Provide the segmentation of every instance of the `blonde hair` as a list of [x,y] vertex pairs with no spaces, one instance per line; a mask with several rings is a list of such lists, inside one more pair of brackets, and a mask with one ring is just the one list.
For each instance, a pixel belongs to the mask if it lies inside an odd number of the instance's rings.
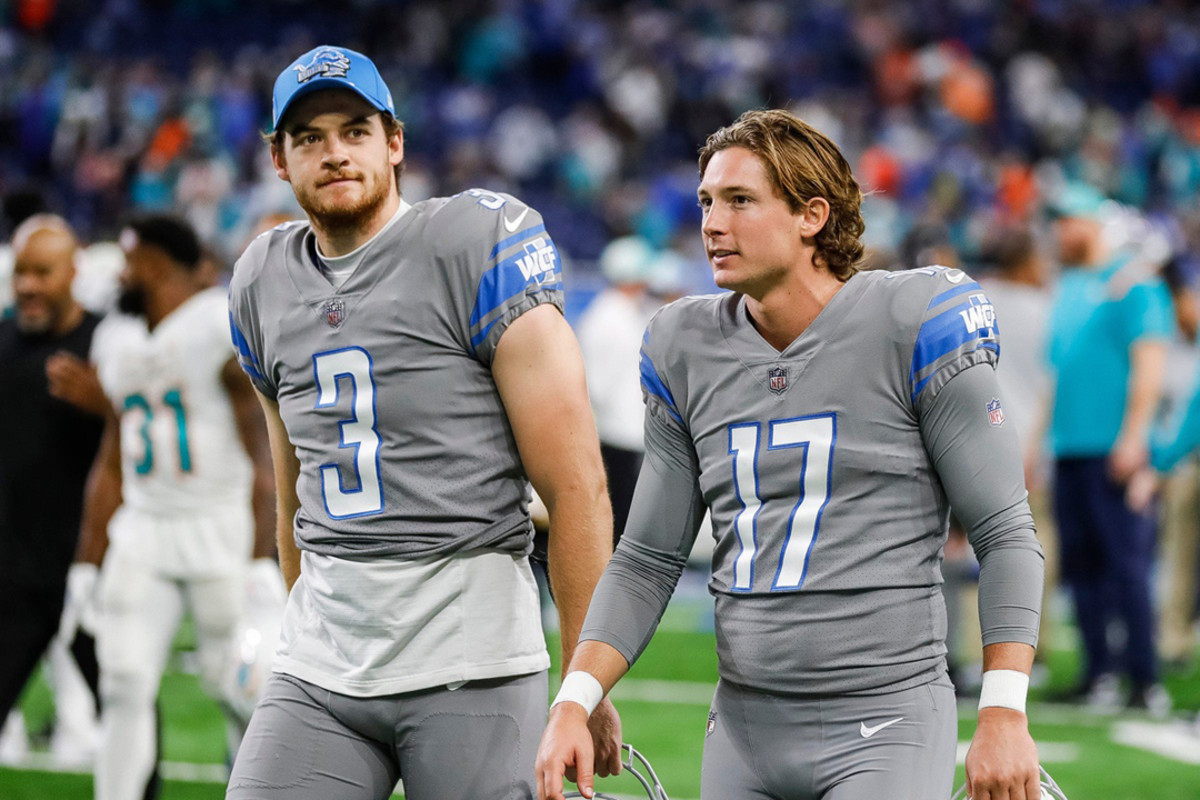
[[814,263],[827,269],[842,282],[857,272],[864,250],[861,238],[865,228],[861,213],[862,192],[845,157],[829,138],[786,110],[755,110],[743,113],[734,123],[711,134],[699,152],[699,171],[702,178],[711,159],[718,151],[739,146],[757,155],[766,168],[770,181],[795,214],[799,213],[806,203],[816,197],[824,198],[830,205],[829,219],[815,237]]

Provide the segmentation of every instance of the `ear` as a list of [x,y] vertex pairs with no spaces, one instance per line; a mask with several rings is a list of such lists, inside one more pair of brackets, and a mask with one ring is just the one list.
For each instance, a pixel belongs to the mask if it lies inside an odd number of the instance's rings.
[[389,161],[390,165],[394,167],[398,165],[403,161],[404,155],[404,148],[403,129],[399,128],[389,139],[388,144]]
[[800,211],[800,230],[803,238],[813,238],[823,229],[829,218],[830,212],[830,204],[825,198],[815,197],[810,199]]
[[[283,150],[283,145],[272,142],[270,149],[271,158],[278,178],[286,182],[290,180],[285,157]],[[285,133],[284,138],[287,138]]]

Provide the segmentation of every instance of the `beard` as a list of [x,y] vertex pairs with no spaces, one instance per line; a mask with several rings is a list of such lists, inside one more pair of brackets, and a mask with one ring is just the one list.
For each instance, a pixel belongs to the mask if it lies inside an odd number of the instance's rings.
[[122,287],[117,299],[117,308],[120,313],[139,316],[145,316],[146,310],[146,298],[144,290],[140,287]]
[[[367,224],[385,203],[391,186],[388,180],[368,173],[350,174],[345,176],[362,180],[363,193],[355,200],[331,200],[321,196],[320,191],[314,188],[294,186],[294,191],[299,203],[317,227],[327,230],[341,230],[350,229]],[[384,164],[387,169],[391,169],[390,164]]]

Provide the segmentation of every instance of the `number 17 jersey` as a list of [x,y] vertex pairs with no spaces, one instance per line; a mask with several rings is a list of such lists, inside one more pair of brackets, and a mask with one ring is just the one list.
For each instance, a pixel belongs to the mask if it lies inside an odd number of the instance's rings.
[[[651,464],[673,464],[694,475],[699,501],[711,511],[715,541],[710,588],[716,599],[716,628],[721,677],[744,686],[801,695],[901,690],[927,681],[944,669],[946,619],[941,590],[940,561],[950,506],[927,446],[927,417],[941,389],[958,374],[977,365],[990,371],[999,354],[998,332],[991,306],[979,285],[959,271],[929,268],[902,273],[864,272],[851,277],[802,335],[780,353],[762,338],[749,319],[744,296],[735,294],[683,299],[663,309],[648,328],[642,356],[642,379],[647,402],[647,457]],[[1022,502],[1024,486],[1002,487],[1006,503]],[[981,439],[979,457],[988,457]]]

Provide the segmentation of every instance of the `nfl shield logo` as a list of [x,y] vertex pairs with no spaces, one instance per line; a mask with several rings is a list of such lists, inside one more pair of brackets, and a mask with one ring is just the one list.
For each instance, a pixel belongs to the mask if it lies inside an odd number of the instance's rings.
[[989,421],[992,426],[1000,426],[1005,422],[1005,417],[999,398],[993,398],[987,405]]
[[706,737],[710,736],[715,730],[715,723],[717,715],[716,711],[710,711],[708,717],[706,727]]
[[786,367],[774,367],[769,369],[769,387],[771,391],[778,394],[786,390],[788,386],[788,371]]
[[333,328],[337,328],[344,322],[345,316],[345,306],[343,300],[335,298],[326,302],[322,308],[323,317],[326,323]]

